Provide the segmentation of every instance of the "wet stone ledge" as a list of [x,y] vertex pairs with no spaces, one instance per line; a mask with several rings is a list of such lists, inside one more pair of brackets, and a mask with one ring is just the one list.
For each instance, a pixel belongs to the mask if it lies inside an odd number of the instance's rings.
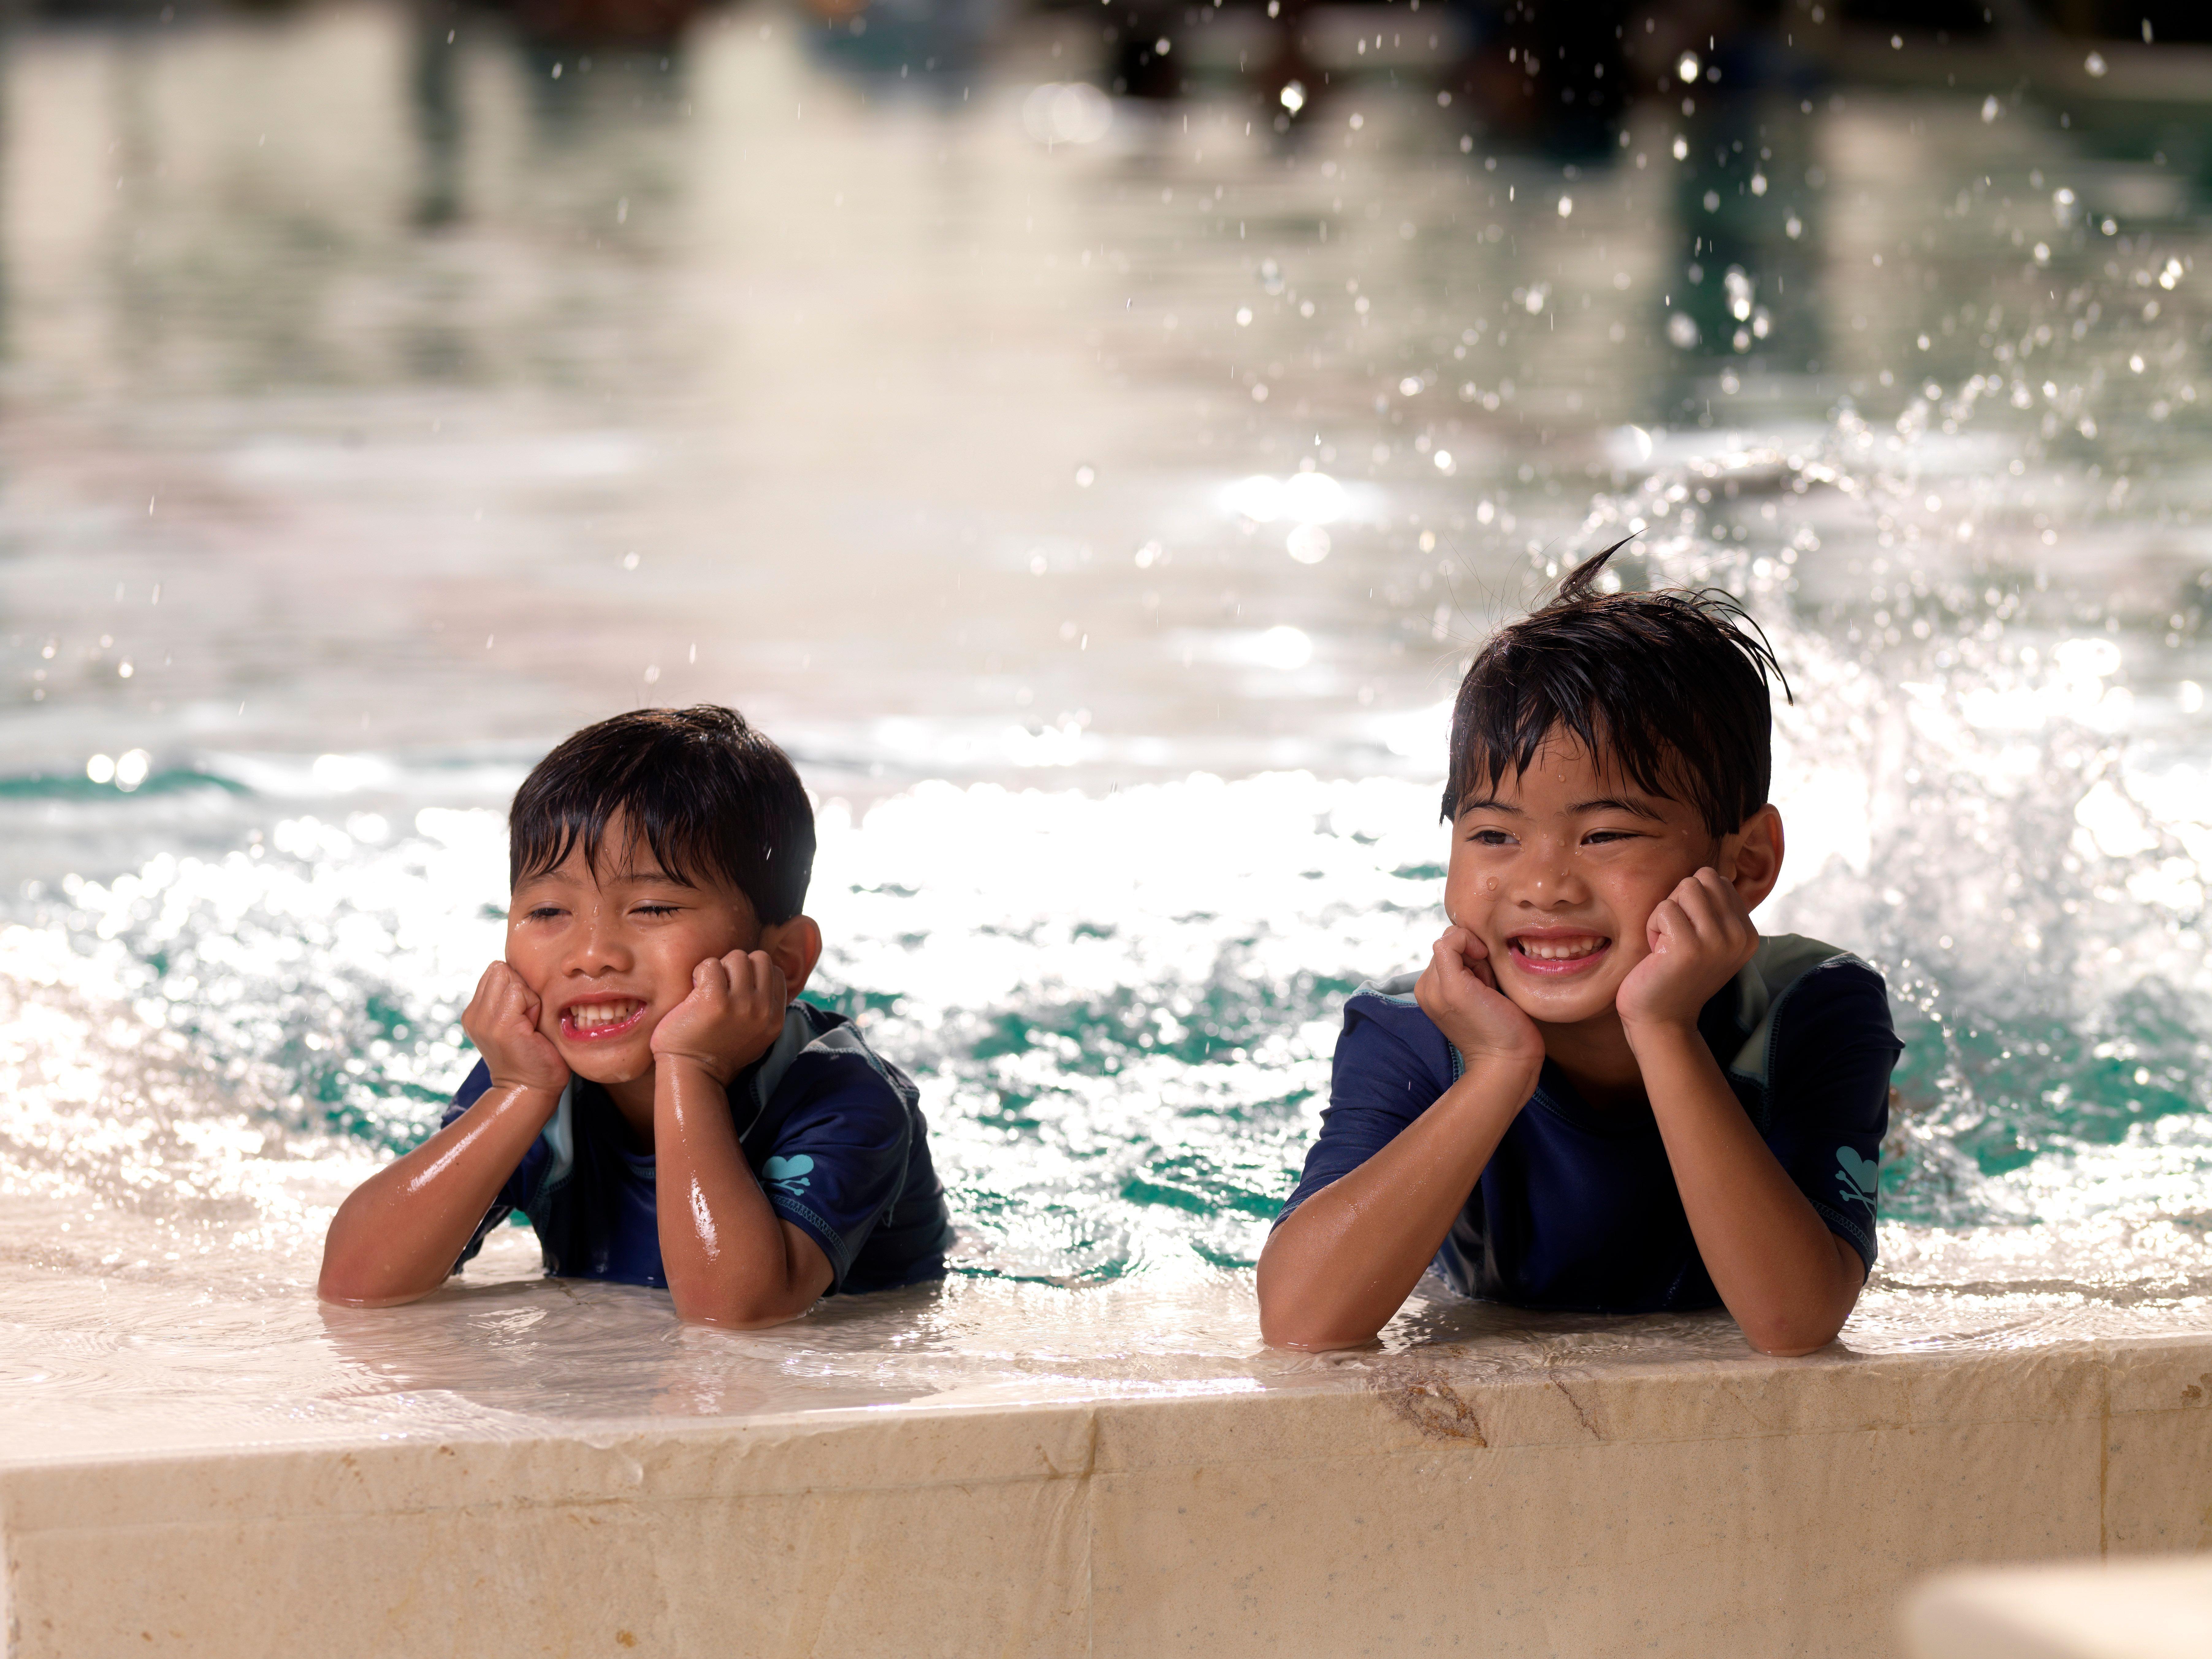
[[[714,1346],[643,1323],[641,1300],[585,1297],[582,1310],[688,1363],[655,1391],[577,1410],[579,1382],[544,1346],[541,1407],[488,1389],[489,1351],[460,1340],[490,1305],[515,1327],[563,1294],[543,1284],[437,1300],[391,1324],[394,1389],[243,1376],[221,1403],[137,1384],[40,1400],[0,1430],[0,1504],[11,1659],[98,1659],[111,1654],[386,1656],[393,1653],[1127,1656],[1437,1653],[1897,1656],[1893,1607],[1916,1580],[1953,1564],[2183,1552],[2212,1547],[2212,1335],[2113,1317],[2101,1334],[1945,1330],[1931,1300],[1917,1340],[1894,1307],[1881,1346],[1781,1362],[1751,1355],[1721,1319],[1576,1323],[1442,1310],[1425,1340],[1327,1363],[1199,1340],[1249,1320],[1249,1288],[1233,1281],[1124,1297],[1051,1291],[1063,1323],[1082,1314],[1096,1351],[1012,1361],[1014,1328],[1041,1329],[1043,1291],[971,1297],[960,1380],[899,1380],[895,1326],[960,1298],[848,1314],[814,1333]],[[260,1339],[304,1352],[347,1327],[286,1304],[264,1310]],[[850,1360],[842,1381],[793,1382],[792,1355],[808,1341]],[[711,1398],[698,1392],[699,1353],[755,1382]]]

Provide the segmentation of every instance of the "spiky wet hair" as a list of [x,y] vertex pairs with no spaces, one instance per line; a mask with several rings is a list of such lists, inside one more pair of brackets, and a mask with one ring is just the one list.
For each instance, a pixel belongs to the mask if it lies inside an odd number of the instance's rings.
[[1474,659],[1460,684],[1451,721],[1449,774],[1441,807],[1445,821],[1455,817],[1463,802],[1526,770],[1553,733],[1571,734],[1592,757],[1650,793],[1688,803],[1716,838],[1734,832],[1765,801],[1771,784],[1771,676],[1790,696],[1788,684],[1765,634],[1735,600],[1719,590],[1600,592],[1595,580],[1624,540],[1575,568],[1546,604],[1493,635]]
[[733,708],[704,704],[684,709],[650,708],[621,714],[575,732],[545,756],[518,789],[510,814],[510,878],[513,885],[558,867],[578,846],[595,871],[616,817],[649,849],[663,872],[684,885],[697,885],[702,876],[725,880],[744,894],[764,926],[787,921],[802,908],[817,844],[812,809],[794,768],[784,752]]

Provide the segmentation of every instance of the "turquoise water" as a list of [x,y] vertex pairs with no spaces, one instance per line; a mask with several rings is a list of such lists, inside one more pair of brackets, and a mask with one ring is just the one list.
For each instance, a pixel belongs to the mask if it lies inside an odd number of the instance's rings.
[[[573,725],[642,700],[738,702],[787,741],[823,805],[813,911],[830,943],[817,990],[921,1079],[970,1274],[1079,1283],[1249,1264],[1315,1128],[1343,994],[1421,959],[1438,923],[1443,704],[1473,643],[1576,557],[1636,528],[1629,580],[1726,586],[1770,630],[1797,696],[1777,726],[1790,866],[1762,923],[1854,947],[1884,969],[1909,1046],[1881,1182],[1897,1260],[1992,1238],[2016,1279],[2201,1292],[2212,1149],[2203,885],[2212,852],[2212,733],[2207,732],[2204,201],[2160,128],[1987,93],[1863,90],[1639,115],[1611,165],[1572,169],[1489,143],[1416,88],[1357,82],[1306,145],[1276,152],[1218,88],[1168,113],[1124,106],[1085,143],[1036,143],[1024,114],[1081,44],[1051,21],[1019,27],[963,110],[842,79],[766,12],[720,18],[678,60],[550,74],[494,37],[453,43],[458,149],[428,149],[409,67],[448,49],[370,9],[142,38],[32,37],[10,64],[11,167],[59,183],[13,198],[0,638],[4,656],[0,1189],[86,1242],[12,1235],[11,1253],[95,1268],[307,1259],[336,1191],[422,1134],[467,1066],[456,1015],[501,932],[504,800],[537,753]],[[382,142],[328,144],[319,100]]]

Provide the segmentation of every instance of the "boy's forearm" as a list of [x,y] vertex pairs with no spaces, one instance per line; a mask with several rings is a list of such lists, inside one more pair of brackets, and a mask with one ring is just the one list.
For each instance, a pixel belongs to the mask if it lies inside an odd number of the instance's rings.
[[663,1266],[678,1316],[688,1321],[745,1328],[783,1322],[805,1311],[829,1287],[828,1263],[811,1244],[802,1252],[791,1237],[798,1231],[777,1216],[746,1162],[735,1132],[723,1086],[702,1067],[689,1061],[663,1059],[657,1067],[655,1094],[656,1188]]
[[1629,1033],[1693,1236],[1716,1288],[1753,1346],[1768,1353],[1791,1355],[1811,1352],[1832,1340],[1855,1304],[1863,1277],[1863,1266],[1852,1247],[1832,1234],[1759,1137],[1702,1038],[1694,1030],[1664,1028]]
[[1278,1226],[1263,1249],[1257,1275],[1263,1339],[1271,1345],[1316,1349],[1350,1346],[1369,1340],[1396,1313],[1433,1259],[1506,1131],[1535,1086],[1533,1070],[1494,1062],[1468,1073],[1389,1143],[1358,1167],[1309,1199]]
[[459,1119],[364,1182],[341,1204],[328,1230],[317,1292],[325,1301],[356,1306],[388,1305],[416,1299],[442,1285],[475,1230],[558,1105],[558,1091],[494,1085]]

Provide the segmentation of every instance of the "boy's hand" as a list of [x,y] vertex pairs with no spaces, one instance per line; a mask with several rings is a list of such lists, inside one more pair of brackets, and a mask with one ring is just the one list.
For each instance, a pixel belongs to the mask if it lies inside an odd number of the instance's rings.
[[509,964],[501,960],[489,965],[462,1019],[464,1030],[484,1058],[495,1087],[524,1087],[557,1094],[568,1086],[571,1073],[553,1043],[539,1028],[543,1002]]
[[1431,960],[1415,987],[1416,1002],[1457,1048],[1470,1070],[1482,1060],[1496,1060],[1535,1070],[1545,1058],[1542,1037],[1528,1015],[1498,991],[1484,943],[1468,930],[1455,926],[1447,929],[1434,946]]
[[1709,866],[1680,882],[1672,895],[1652,911],[1647,924],[1648,955],[1625,977],[1614,1003],[1626,1029],[1674,1024],[1693,1028],[1705,1003],[1749,963],[1760,938],[1735,887]]
[[790,999],[784,975],[766,951],[736,951],[720,958],[708,958],[695,966],[692,993],[656,1025],[650,1043],[656,1060],[684,1059],[697,1064],[726,1086],[742,1068],[768,1051],[782,1030]]

